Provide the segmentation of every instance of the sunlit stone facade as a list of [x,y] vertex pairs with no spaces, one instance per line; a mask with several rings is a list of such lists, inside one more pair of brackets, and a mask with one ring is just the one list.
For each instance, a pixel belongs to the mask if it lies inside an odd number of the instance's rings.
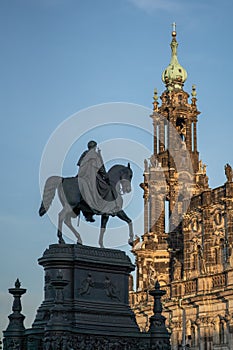
[[154,149],[151,158],[145,161],[144,181],[141,185],[144,192],[144,233],[141,238],[137,238],[134,242],[132,250],[136,258],[137,271],[135,292],[131,287],[130,298],[132,307],[136,315],[137,321],[142,330],[148,329],[152,308],[153,300],[148,293],[158,278],[161,287],[167,291],[164,299],[164,314],[167,318],[167,324],[172,332],[172,349],[199,349],[203,350],[218,349],[233,349],[233,193],[232,170],[229,165],[225,165],[226,181],[221,187],[212,189],[209,187],[206,167],[199,158],[197,135],[198,112],[195,86],[193,86],[190,98],[188,93],[182,89],[187,76],[185,69],[179,63],[177,57],[177,49],[176,32],[173,30],[171,44],[172,56],[170,64],[163,73],[162,78],[166,87],[161,96],[161,106],[159,104],[156,90],[154,94],[153,111],[151,116],[154,127]]

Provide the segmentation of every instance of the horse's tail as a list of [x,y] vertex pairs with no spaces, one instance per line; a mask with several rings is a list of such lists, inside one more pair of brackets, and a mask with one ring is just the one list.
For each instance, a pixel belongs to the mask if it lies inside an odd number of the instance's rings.
[[42,216],[47,212],[55,196],[56,190],[61,183],[62,181],[62,177],[58,176],[50,176],[46,181],[43,194],[43,197],[39,211],[39,215]]

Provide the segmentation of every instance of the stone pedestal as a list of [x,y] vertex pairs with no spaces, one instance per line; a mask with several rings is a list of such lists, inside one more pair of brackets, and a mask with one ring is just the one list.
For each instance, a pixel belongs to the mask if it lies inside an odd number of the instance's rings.
[[33,324],[32,328],[37,330],[42,329],[49,330],[58,327],[59,323],[63,326],[88,334],[93,333],[118,334],[123,335],[138,332],[138,327],[135,320],[135,317],[129,306],[128,299],[128,282],[130,272],[134,270],[134,266],[128,257],[124,252],[118,250],[97,248],[80,245],[58,244],[53,244],[47,249],[39,260],[39,264],[43,266],[45,271],[45,277],[44,300],[38,310],[36,318]]
[[[104,249],[72,244],[53,244],[47,249],[39,260],[39,264],[43,266],[45,274],[44,299],[37,312],[35,320],[31,328],[25,330],[22,323],[24,315],[22,315],[16,328],[10,329],[12,325],[5,331],[4,350],[84,350],[93,349],[114,350],[118,349],[139,350],[170,349],[169,340],[169,335],[166,331],[164,319],[161,315],[161,306],[160,297],[164,292],[159,290],[159,285],[156,286],[156,290],[153,295],[155,299],[154,315],[151,319],[150,332],[140,332],[134,314],[129,306],[128,296],[129,292],[129,273],[134,270],[134,266],[125,252],[112,249]],[[14,320],[20,312],[19,293],[25,292],[17,285],[12,291],[17,300],[13,306]],[[13,334],[8,332],[14,330]]]

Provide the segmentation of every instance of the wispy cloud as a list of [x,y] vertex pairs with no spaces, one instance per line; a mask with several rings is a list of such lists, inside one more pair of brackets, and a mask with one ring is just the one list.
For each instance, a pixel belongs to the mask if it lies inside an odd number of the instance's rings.
[[137,7],[145,11],[145,12],[149,12],[157,10],[161,10],[170,12],[180,10],[182,7],[180,2],[171,0],[127,0],[131,3]]

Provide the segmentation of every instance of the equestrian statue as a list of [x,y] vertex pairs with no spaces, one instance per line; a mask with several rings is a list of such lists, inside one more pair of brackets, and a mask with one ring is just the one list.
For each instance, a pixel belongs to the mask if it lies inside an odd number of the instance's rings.
[[58,196],[62,205],[62,209],[58,215],[58,222],[57,235],[60,244],[65,243],[62,234],[62,227],[64,222],[77,238],[77,243],[82,245],[82,240],[80,234],[72,225],[71,218],[76,218],[82,212],[87,222],[95,222],[94,215],[101,215],[101,224],[99,240],[100,247],[104,247],[103,242],[103,237],[106,230],[106,225],[110,216],[116,216],[127,223],[129,227],[129,244],[132,244],[134,238],[132,220],[126,214],[122,208],[123,204],[122,194],[131,192],[131,183],[133,172],[129,164],[125,166],[117,164],[111,167],[108,172],[106,171],[100,151],[97,147],[96,141],[88,141],[88,149],[83,152],[77,164],[79,167],[78,175],[74,177],[63,178],[59,176],[52,176],[47,179],[44,187],[43,198],[39,211],[39,215],[42,216],[47,212],[55,196],[57,190]]

